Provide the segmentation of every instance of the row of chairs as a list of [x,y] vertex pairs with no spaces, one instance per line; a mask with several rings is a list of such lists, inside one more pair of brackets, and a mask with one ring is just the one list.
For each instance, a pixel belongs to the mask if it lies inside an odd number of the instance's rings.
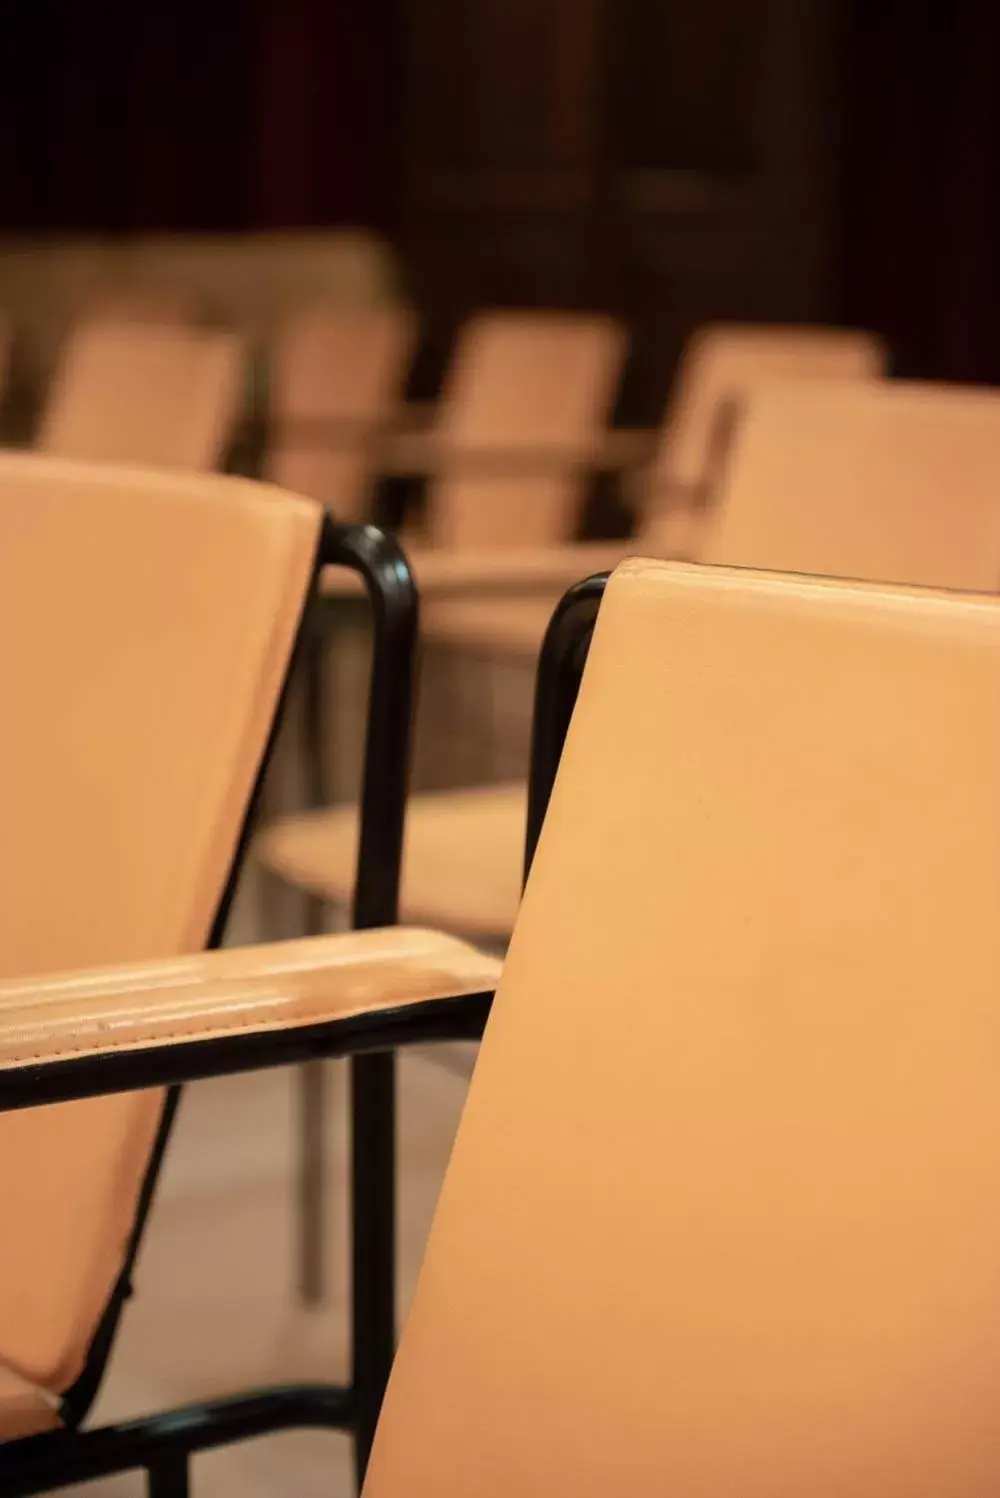
[[[884,372],[885,354],[878,340],[867,334],[808,328],[710,328],[691,339],[659,432],[608,430],[629,344],[624,326],[607,316],[542,312],[494,312],[475,315],[460,330],[440,398],[431,408],[407,405],[402,396],[416,341],[416,319],[405,308],[392,307],[308,312],[289,321],[269,352],[264,416],[267,430],[266,474],[284,488],[316,498],[345,520],[370,519],[376,477],[403,473],[436,478],[426,508],[422,539],[445,551],[547,544],[570,540],[580,524],[580,482],[597,469],[644,470],[639,507],[643,513],[704,492],[721,454],[720,410],[726,395],[762,375],[874,376]],[[231,442],[246,401],[250,347],[236,332],[191,325],[171,306],[110,309],[85,316],[69,331],[39,422],[37,447],[54,455],[204,469],[218,466]],[[0,383],[11,351],[10,328],[0,327]]]
[[[996,596],[640,559],[572,593],[555,616],[541,665],[533,814],[543,827],[504,970],[455,938],[395,927],[235,953],[190,956],[218,927],[316,563],[358,558],[387,587],[402,642],[391,679],[406,704],[413,597],[404,560],[370,530],[325,530],[319,505],[239,481],[123,473],[26,457],[0,461],[0,621],[8,652],[0,1015],[0,1256],[0,1478],[9,1498],[132,1467],[146,1469],[154,1498],[186,1498],[191,1453],[266,1430],[301,1424],[353,1427],[363,1470],[374,1425],[372,1346],[356,1344],[352,1389],[310,1386],[218,1401],[102,1432],[78,1429],[107,1354],[164,1140],[163,1087],[204,1076],[475,1034],[493,1010],[375,1443],[367,1498],[551,1492],[689,1494],[988,1492],[995,1481],[996,1181],[1000,1122],[993,1065],[1000,849],[995,833],[1000,607]],[[995,499],[967,458],[949,469],[947,498],[916,489],[920,535],[947,544],[949,582],[997,574]],[[890,541],[849,486],[863,468],[824,445],[847,517],[891,560]],[[970,435],[996,419],[996,400],[953,395],[956,424]],[[377,750],[391,800],[406,738],[393,715]],[[363,876],[393,890],[398,835]],[[578,694],[579,660],[600,607]]]
[[[710,510],[700,512],[688,555],[703,562],[993,591],[1000,585],[1000,394],[902,382],[816,379],[756,384],[741,402]],[[527,787],[509,783],[425,794],[411,799],[402,895],[403,918],[427,922],[477,938],[506,942],[519,902]],[[258,850],[265,865],[289,883],[340,905],[349,897],[356,857],[356,813],[350,805],[278,819],[261,837]],[[454,606],[455,639],[536,658],[551,605],[545,600],[494,599]],[[592,551],[568,547],[566,566],[581,576],[594,561]],[[654,525],[632,544],[639,554],[663,556]]]

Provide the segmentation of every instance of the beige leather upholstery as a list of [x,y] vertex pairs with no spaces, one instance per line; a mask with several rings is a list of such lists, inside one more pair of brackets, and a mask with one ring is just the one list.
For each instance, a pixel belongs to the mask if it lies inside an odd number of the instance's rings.
[[[526,808],[526,787],[520,784],[478,787],[412,796],[407,809],[406,842],[400,898],[408,919],[418,921],[446,916],[446,924],[453,929],[505,942],[512,928],[519,901]],[[358,816],[355,806],[340,806],[318,813],[302,813],[278,819],[262,831],[256,843],[257,857],[289,883],[334,902],[344,901],[346,872],[357,865]]]
[[349,933],[107,968],[0,982],[0,1070],[51,1064],[62,1060],[203,1040],[337,1022],[401,1006],[493,990],[499,977],[500,963],[453,938],[425,930],[397,927]]
[[[4,644],[4,732],[0,741],[0,974],[11,980],[61,968],[127,962],[200,950],[210,929],[275,709],[312,569],[321,518],[320,507],[270,488],[234,479],[92,467],[32,456],[0,457],[0,622]],[[4,1204],[0,1251],[0,1361],[48,1390],[61,1390],[75,1376],[117,1273],[160,1112],[158,1094],[110,1098],[0,1117],[0,1191]]]
[[869,332],[827,327],[721,324],[705,324],[688,338],[664,421],[661,445],[650,472],[650,500],[654,514],[656,497],[672,487],[690,491],[711,488],[719,473],[731,435],[731,405],[761,381],[827,379],[871,380],[886,374],[887,356],[882,341]]
[[[886,373],[887,353],[880,339],[867,332],[843,329],[768,325],[711,324],[695,332],[687,342],[643,491],[639,535],[624,544],[602,543],[603,557],[594,565],[588,554],[592,545],[543,549],[521,556],[522,578],[497,559],[495,572],[490,566],[491,535],[451,557],[419,548],[408,553],[423,594],[429,598],[469,592],[563,588],[592,571],[616,565],[624,556],[640,553],[669,557],[696,558],[705,526],[706,507],[723,472],[742,395],[760,381],[783,379],[874,379]],[[426,619],[428,636],[452,638],[448,612]],[[338,572],[326,580],[327,591],[341,593],[357,585]],[[635,433],[607,433],[597,446],[625,438],[625,447],[635,444]]]
[[[1000,585],[1000,395],[993,392],[910,382],[802,381],[760,384],[748,395],[713,515],[702,520],[697,542],[702,559],[720,564],[780,567],[784,570],[993,591]],[[413,798],[403,886],[406,916],[492,937],[511,930],[524,831],[522,787],[495,788],[488,821],[457,792],[458,800]],[[269,829],[264,857],[285,878],[344,901],[352,879],[353,812],[339,808],[319,814],[307,834],[304,818]],[[543,637],[545,605],[498,599],[479,603],[438,603],[433,613],[440,638],[464,638],[471,631],[482,648],[491,639],[523,655]],[[468,851],[467,886],[456,900],[454,877],[443,869],[436,848],[434,823],[447,816],[449,844],[459,843]],[[464,924],[469,911],[490,917],[480,929]],[[461,808],[468,820],[461,832],[450,820]]]
[[930,586],[994,590],[1000,585],[1000,392],[892,381],[868,385],[846,382],[800,382],[758,387],[748,395],[717,512],[707,530],[701,557],[708,562],[763,564],[782,570],[919,583]]
[[376,439],[397,406],[416,338],[416,323],[411,313],[400,306],[303,312],[289,322],[276,343],[270,369],[270,474],[280,485],[321,501],[341,520],[364,519],[369,514]]
[[9,1369],[0,1365],[0,1443],[38,1434],[58,1427],[59,1421],[56,1399]]
[[[851,412],[863,409],[886,365],[883,345],[871,334],[835,329],[720,325],[705,327],[690,338],[665,420],[661,450],[650,472],[650,500],[639,536],[628,542],[551,548],[524,559],[519,579],[515,552],[490,564],[488,551],[416,555],[417,582],[433,598],[423,613],[423,637],[441,646],[475,648],[494,655],[524,659],[539,649],[547,620],[561,592],[579,578],[614,566],[623,556],[639,552],[688,559],[701,557],[712,518],[703,503],[706,485],[715,484],[717,508],[725,509],[735,501],[723,482],[738,483],[745,460],[742,445],[724,473],[722,460],[743,423],[757,424],[756,406],[741,407],[741,423],[718,424],[725,406],[764,379],[794,375],[803,391],[817,422],[789,440],[796,457],[778,475],[783,497],[780,503],[766,484],[747,488],[745,533],[732,548],[723,542],[713,560],[771,566],[772,509],[797,508],[816,543],[811,556],[822,556],[833,522],[815,514],[808,494],[825,480],[825,445],[856,442]],[[411,799],[402,906],[410,917],[485,936],[505,938],[515,916],[524,829],[522,786],[496,787],[481,805],[469,802],[467,791]],[[259,846],[263,861],[284,879],[343,902],[352,888],[356,812],[339,807],[280,821],[267,830]],[[932,581],[891,528],[885,527],[900,555],[883,575],[899,580]],[[436,598],[474,588],[510,592],[528,585],[535,598]],[[892,421],[873,414],[869,421],[887,443],[896,441]],[[453,876],[453,851],[462,848],[469,858],[464,885]],[[961,429],[949,430],[946,416],[937,448],[966,440]],[[787,433],[781,417],[767,429],[776,452]],[[868,474],[869,488],[878,481],[887,459],[879,458]],[[827,406],[821,393],[830,383],[839,395]],[[873,517],[884,514],[881,495],[870,504]],[[838,568],[815,565],[800,570],[836,572]],[[1000,565],[1000,546],[986,550]],[[904,485],[893,504],[907,502]],[[343,592],[341,574],[329,586]],[[971,569],[965,585],[979,586]],[[484,925],[466,924],[472,914]],[[870,544],[862,530],[858,545]]]
[[71,332],[52,384],[37,446],[50,455],[74,459],[208,470],[218,465],[229,440],[242,393],[243,348],[236,334],[132,320],[123,315],[84,320]]
[[[473,317],[462,330],[443,394],[437,436],[457,452],[481,450],[572,449],[607,421],[626,349],[623,328],[611,318],[579,314],[494,312]],[[452,549],[547,545],[570,537],[578,520],[584,472],[570,467],[532,477],[444,476],[433,483],[428,499],[428,527],[431,544]]]
[[627,563],[610,585],[542,838],[480,1057],[377,1435],[365,1498],[540,1498],[545,1495],[717,1498],[875,1498],[992,1492],[999,1464],[1000,1091],[997,1086],[1000,865],[1000,604],[995,600],[650,563]]

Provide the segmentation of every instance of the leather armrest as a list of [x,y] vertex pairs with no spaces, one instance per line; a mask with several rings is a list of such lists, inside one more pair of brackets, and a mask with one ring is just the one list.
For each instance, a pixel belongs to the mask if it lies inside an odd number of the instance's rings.
[[[612,569],[627,556],[643,554],[642,541],[621,539],[542,547],[507,548],[502,550],[456,551],[434,548],[407,550],[407,558],[423,600],[467,594],[521,594],[561,592],[585,576]],[[325,597],[346,597],[359,595],[361,588],[355,576],[340,569],[327,568],[322,576],[321,591]]]
[[419,1009],[423,1005],[493,991],[500,972],[499,961],[454,938],[423,929],[394,927],[206,953],[182,958],[0,983],[0,1106],[4,1106],[12,1072],[28,1068],[34,1075],[58,1064],[160,1049],[182,1050],[193,1043],[347,1026],[348,1022]]

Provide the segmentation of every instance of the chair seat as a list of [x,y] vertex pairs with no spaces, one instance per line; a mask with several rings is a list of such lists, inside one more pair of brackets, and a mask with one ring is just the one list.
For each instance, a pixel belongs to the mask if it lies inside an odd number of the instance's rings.
[[[470,935],[507,940],[518,909],[526,812],[525,786],[510,784],[415,796],[409,803],[401,896],[401,920],[433,923]],[[261,834],[257,844],[258,857],[266,868],[292,884],[335,902],[347,903],[353,888],[357,843],[357,815],[353,805],[278,819]]]
[[60,1423],[57,1406],[53,1397],[13,1371],[0,1364],[0,1443],[18,1439],[59,1427]]

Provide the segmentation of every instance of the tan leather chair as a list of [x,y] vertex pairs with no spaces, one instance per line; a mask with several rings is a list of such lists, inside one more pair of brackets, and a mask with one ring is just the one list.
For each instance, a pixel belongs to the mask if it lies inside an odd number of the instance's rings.
[[289,320],[275,343],[270,367],[268,464],[270,476],[284,488],[318,499],[340,520],[369,519],[379,440],[397,412],[416,339],[416,320],[405,307],[386,306],[367,309],[309,310]]
[[887,352],[882,340],[869,332],[831,327],[719,324],[701,327],[688,339],[665,415],[659,447],[646,476],[642,517],[653,523],[673,509],[700,511],[710,506],[724,472],[742,401],[758,384],[784,380],[840,379],[869,381],[887,373]]
[[[605,384],[609,376],[609,344],[605,324],[591,330],[591,366],[577,358],[572,345],[585,339],[581,329],[557,317],[552,325],[561,335],[542,358],[542,336],[552,319],[492,315],[467,327],[455,358],[438,433],[403,441],[452,477],[438,480],[430,495],[443,535],[460,532],[461,544],[421,550],[418,541],[406,548],[427,603],[421,631],[450,671],[427,674],[418,759],[434,768],[430,784],[469,779],[469,761],[476,761],[476,776],[483,775],[481,742],[469,751],[463,725],[484,714],[468,707],[473,695],[496,694],[496,659],[533,659],[559,592],[579,577],[615,564],[625,552],[647,550],[658,556],[691,556],[733,424],[722,419],[738,391],[768,374],[873,379],[885,372],[885,349],[873,335],[835,328],[744,327],[725,323],[704,328],[689,341],[659,439],[647,445],[648,471],[642,479],[641,531],[634,541],[567,545],[566,515],[577,515],[581,490],[556,526],[567,491],[608,441],[636,433],[600,433],[596,405],[551,410],[560,425],[547,424],[552,391],[568,392],[574,368],[580,400],[596,377],[602,332]],[[516,862],[510,859],[507,875],[467,880],[460,869],[465,813],[476,814],[473,842],[494,837],[484,818],[509,816],[510,791],[462,790],[415,801],[415,818],[428,821],[428,838],[439,851],[432,885],[460,893],[460,914],[447,914],[452,904],[436,906],[436,917],[491,936],[507,935],[516,896]],[[259,845],[266,864],[275,854],[275,871],[285,880],[333,896],[351,858],[349,812],[312,822],[302,817]],[[540,492],[557,495],[557,508],[539,509],[532,531],[500,502],[511,487],[528,503]],[[562,470],[525,477],[545,455],[546,446]],[[341,595],[356,582],[339,575],[326,579],[328,594]],[[582,462],[574,478],[565,463],[576,445]],[[544,402],[524,370],[551,387]],[[507,461],[507,474],[490,477],[490,462]],[[450,506],[467,502],[467,519],[458,521]],[[484,472],[463,475],[463,464],[484,464]],[[522,530],[505,530],[511,517]]]
[[579,523],[584,471],[579,467],[579,451],[605,423],[616,394],[626,349],[625,332],[614,319],[597,315],[544,312],[492,312],[473,317],[462,329],[442,398],[432,451],[439,469],[427,498],[427,538],[432,546],[457,553],[483,549],[528,548],[570,539]]
[[[995,1417],[1000,1101],[993,1062],[1000,885],[996,764],[1000,758],[1000,604],[996,599],[633,560],[612,579],[379,1425],[364,1498],[505,1498],[511,1494],[841,1498],[849,1492],[891,1498],[992,1491],[1000,1453]],[[332,937],[319,946],[343,954],[340,984],[277,976],[263,1021],[256,984],[235,993],[210,957],[195,977],[113,973],[0,991],[0,1107],[22,1104],[31,1090],[99,1092],[109,1077],[171,1076],[206,1068],[210,1035],[218,1070],[313,1043],[346,1050],[409,1035],[464,1011],[465,1000],[414,998],[406,978],[361,978],[358,953]],[[440,993],[479,980],[456,955]],[[74,1070],[59,1070],[67,1040],[79,1049]]]
[[[37,985],[35,975],[85,965],[144,964],[145,981],[161,991],[178,1037],[188,1030],[169,988],[198,980],[200,957],[169,963],[220,939],[243,844],[243,831],[319,558],[356,533],[333,527],[321,534],[322,508],[278,489],[235,479],[76,464],[30,455],[0,456],[0,632],[6,644],[3,680],[6,726],[0,751],[3,851],[0,857],[0,1010]],[[0,1435],[8,1438],[80,1419],[92,1394],[129,1278],[136,1228],[170,1106],[159,1088],[0,1116]],[[391,843],[401,839],[406,747],[406,680],[397,673],[402,719],[379,730],[385,762],[365,794],[384,808],[385,795],[398,806],[379,836],[389,836],[387,920],[393,918]],[[236,994],[257,981],[262,1016],[272,1011],[271,979],[287,967],[286,958],[232,953],[218,959]],[[116,1019],[74,1020],[58,1047],[66,1065],[100,1032],[107,1038],[129,1023],[127,1002]],[[435,948],[391,938],[389,966],[439,971]],[[59,985],[40,983],[37,1040],[57,1021]],[[394,545],[363,529],[364,554],[381,547],[380,567],[405,574]],[[385,871],[366,874],[370,894],[385,900]],[[403,642],[412,629],[396,601],[397,629]],[[11,1494],[0,1449],[0,1491]]]
[[[701,560],[731,565],[777,565],[791,571],[992,590],[1000,586],[1000,394],[918,383],[831,381],[774,383],[749,394],[715,508],[700,528]],[[500,784],[415,796],[409,803],[402,897],[404,916],[502,942],[511,931],[519,898],[526,792],[523,784]],[[264,831],[259,849],[268,866],[292,882],[338,902],[347,898],[356,843],[356,812],[348,806],[283,818]],[[463,614],[459,637],[484,651],[492,649],[502,619],[507,650],[534,660],[550,610],[545,600],[491,600],[449,604]]]
[[[543,596],[550,611],[561,591],[586,574],[608,567],[654,543],[654,555],[693,556],[725,464],[742,395],[756,384],[781,379],[877,379],[887,373],[887,351],[882,341],[870,332],[835,328],[717,323],[698,329],[686,344],[661,427],[657,432],[580,430],[576,434],[582,466],[635,474],[633,502],[638,525],[636,536],[626,543],[549,544],[548,538],[528,551],[521,545],[499,544],[496,535],[456,550],[407,547],[423,596],[433,604],[424,621],[427,636],[449,641],[459,635],[464,617],[460,603],[452,611],[443,600],[478,601],[484,593]],[[331,576],[326,586],[333,592],[344,592],[347,582]],[[505,633],[503,610],[498,611],[497,635],[501,649]],[[404,459],[408,444],[421,453],[421,438],[402,438]],[[447,458],[439,440],[431,450],[442,466]],[[451,461],[473,462],[472,454]]]
[[135,463],[193,469],[212,469],[219,464],[230,438],[243,393],[244,350],[238,336],[228,332],[187,327],[166,322],[140,322],[123,315],[88,318],[71,331],[53,380],[37,441],[38,449],[53,456],[91,461]]
[[625,566],[608,591],[558,781],[469,1097],[376,1441],[365,1498],[442,1498],[542,1493],[840,1498],[990,1491],[1000,1460],[994,1410],[1000,1360],[991,1331],[998,1311],[1000,1104],[994,1070],[1000,845],[996,837],[1000,607],[996,601],[634,562]]

